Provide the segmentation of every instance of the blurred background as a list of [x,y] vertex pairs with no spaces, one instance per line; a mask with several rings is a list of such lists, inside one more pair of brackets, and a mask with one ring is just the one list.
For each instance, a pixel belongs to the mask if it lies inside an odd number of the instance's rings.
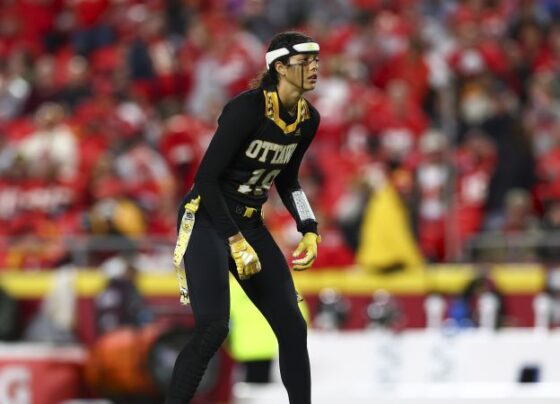
[[[305,95],[322,114],[321,126],[303,164],[300,179],[319,220],[323,242],[314,269],[294,275],[308,321],[316,403],[362,402],[393,403],[551,403],[560,400],[560,365],[552,358],[560,356],[560,5],[554,0],[0,0],[0,340],[0,404],[113,403],[161,403],[175,356],[192,331],[192,312],[179,304],[172,263],[177,205],[190,186],[224,103],[245,89],[263,68],[267,42],[279,31],[296,28],[314,37],[322,46],[318,89]],[[228,342],[212,362],[197,399],[200,403],[287,403],[278,378],[274,337],[242,293],[232,285],[232,331]],[[277,195],[273,191],[264,211],[266,223],[288,257],[301,236]]]

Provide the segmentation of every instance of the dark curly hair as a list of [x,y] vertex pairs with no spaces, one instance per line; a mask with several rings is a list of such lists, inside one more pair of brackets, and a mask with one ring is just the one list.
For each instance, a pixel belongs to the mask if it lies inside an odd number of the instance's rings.
[[[302,33],[293,31],[279,33],[273,37],[269,45],[267,52],[285,47],[289,49],[294,45],[307,42],[315,42],[312,38]],[[251,82],[251,88],[264,88],[275,87],[279,81],[278,74],[273,64],[277,61],[281,61],[282,63],[287,64],[289,60],[290,55],[286,55],[277,59],[270,64],[267,69],[260,72]]]

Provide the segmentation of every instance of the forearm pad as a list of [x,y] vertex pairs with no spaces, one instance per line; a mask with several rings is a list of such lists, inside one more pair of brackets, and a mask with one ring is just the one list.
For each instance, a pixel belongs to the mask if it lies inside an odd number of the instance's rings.
[[304,234],[310,232],[317,233],[317,222],[314,213],[304,192],[300,187],[290,192],[285,202],[288,209],[296,221],[298,231]]

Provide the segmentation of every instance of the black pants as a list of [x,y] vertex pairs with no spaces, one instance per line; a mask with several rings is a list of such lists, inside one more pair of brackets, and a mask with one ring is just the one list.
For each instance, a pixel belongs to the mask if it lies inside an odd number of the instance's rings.
[[282,380],[288,392],[290,404],[311,404],[310,368],[307,347],[307,331],[305,321],[298,307],[296,292],[288,265],[281,251],[264,225],[259,213],[250,218],[243,218],[232,205],[231,211],[242,233],[256,252],[262,264],[262,271],[249,279],[240,281],[226,240],[217,234],[208,215],[202,207],[196,214],[196,221],[184,259],[191,302],[196,324],[193,337],[180,353],[176,361],[166,404],[188,404],[194,395],[208,362],[227,336],[229,329],[229,312],[230,308],[228,271],[234,275],[248,296],[268,321],[278,340],[280,369]]

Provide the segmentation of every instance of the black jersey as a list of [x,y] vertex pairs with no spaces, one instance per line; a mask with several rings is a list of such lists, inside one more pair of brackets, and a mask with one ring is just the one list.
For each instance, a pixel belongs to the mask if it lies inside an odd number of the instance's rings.
[[266,201],[270,187],[274,183],[284,203],[297,222],[298,230],[304,233],[308,231],[316,232],[317,224],[314,220],[300,220],[289,197],[290,193],[299,189],[298,172],[302,159],[318,128],[320,117],[316,109],[302,97],[297,104],[297,114],[291,116],[282,105],[276,91],[259,89],[247,91],[232,99],[224,108],[218,122],[219,126],[207,150],[196,175],[194,191],[201,196],[201,206],[207,210],[215,226],[226,237],[232,236],[239,231],[229,212],[225,198],[244,205],[258,208]]

